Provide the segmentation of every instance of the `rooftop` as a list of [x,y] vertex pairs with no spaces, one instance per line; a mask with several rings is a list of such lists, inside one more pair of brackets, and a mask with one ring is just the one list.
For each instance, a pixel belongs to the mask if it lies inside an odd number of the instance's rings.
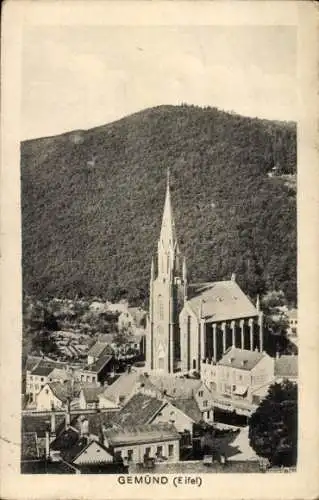
[[216,363],[221,366],[230,366],[234,368],[245,370],[250,370],[254,368],[260,361],[264,356],[268,356],[264,352],[245,350],[233,347],[230,347],[225,353],[221,359]]
[[170,397],[179,399],[183,399],[188,398],[193,396],[195,391],[197,391],[203,384],[202,380],[194,379],[190,379],[173,376],[169,376],[153,375],[151,374],[147,377],[141,375],[141,383],[144,383],[144,386],[151,389],[153,388]]
[[189,299],[186,304],[191,308],[194,313],[198,316],[201,303],[202,303],[201,310],[202,310],[201,317],[211,322],[221,321],[256,316],[258,315],[258,311],[236,282],[232,280],[227,281],[211,282],[207,283],[191,284],[189,287]]
[[61,401],[65,403],[69,400],[78,397],[82,388],[87,387],[92,387],[92,385],[86,385],[82,383],[75,381],[68,381],[64,383],[58,382],[52,382],[48,383],[49,387],[57,398]]
[[89,370],[93,372],[99,373],[105,366],[111,362],[112,358],[112,356],[108,354],[104,355],[102,355],[92,364],[87,366],[85,370]]
[[36,367],[42,359],[41,357],[37,356],[28,356],[26,362],[25,369],[28,371],[30,371]]
[[126,427],[122,427],[121,429],[115,429],[113,428],[104,430],[104,434],[110,446],[114,446],[143,443],[157,442],[173,440],[177,440],[181,438],[174,426],[167,424],[148,424],[144,425],[138,425]]
[[138,393],[133,396],[119,413],[116,417],[116,422],[120,424],[120,425],[131,426],[143,424],[146,424],[152,421],[152,420],[166,403],[165,402],[154,397],[152,397],[139,393]]
[[104,353],[104,351],[108,349],[109,343],[105,342],[97,341],[89,350],[87,354],[89,356],[95,357],[98,358]]
[[99,437],[102,431],[102,427],[108,428],[114,426],[114,421],[116,417],[116,412],[94,412],[96,413],[82,415],[82,412],[72,416],[71,422],[71,426],[79,431],[81,426],[81,421],[84,418],[88,420],[88,427],[89,433]]
[[61,363],[57,362],[42,360],[31,370],[32,375],[43,376],[47,376],[56,368],[63,368],[66,366]]
[[119,397],[122,396],[126,397],[130,396],[135,388],[139,381],[140,373],[133,371],[127,372],[122,374],[114,383],[106,388],[104,392],[104,396],[114,402],[117,402]]
[[65,380],[71,380],[72,378],[71,374],[64,368],[65,369],[59,368],[54,368],[50,374],[49,374],[51,379],[53,380],[57,380],[56,379],[64,381]]
[[[51,424],[51,415],[39,415],[35,414],[33,415],[22,415],[21,425],[23,434],[32,432],[36,433],[38,438],[42,438],[45,437],[45,433],[50,430]],[[56,428],[62,424],[65,420],[65,415],[55,415],[56,424]]]
[[88,387],[83,387],[82,390],[84,397],[87,403],[91,403],[98,402],[99,398],[97,397],[103,392],[104,388],[102,387],[95,387],[97,386],[92,387],[86,386]]
[[175,399],[172,403],[172,404],[195,422],[199,422],[202,419],[201,412],[197,403],[195,399],[193,398],[188,398],[186,399]]

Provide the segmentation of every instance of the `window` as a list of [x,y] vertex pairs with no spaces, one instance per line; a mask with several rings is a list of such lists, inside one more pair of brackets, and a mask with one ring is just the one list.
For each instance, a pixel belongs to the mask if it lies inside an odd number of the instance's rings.
[[41,376],[41,382],[45,381],[44,380],[43,376],[42,378]]
[[207,407],[208,403],[208,401],[206,400],[203,401],[203,406],[206,407]]
[[193,369],[196,369],[196,361],[197,360],[193,359]]
[[150,456],[151,448],[150,447],[146,447],[145,450],[145,456],[148,457]]
[[128,453],[128,461],[132,461],[133,457],[133,449],[129,449],[127,453]]
[[168,447],[168,453],[169,457],[172,457],[174,453],[174,446],[173,444],[169,444]]
[[157,450],[156,455],[158,456],[162,456],[163,450],[163,446],[157,446]]
[[239,375],[238,377],[239,381],[242,381],[243,378],[242,375]]
[[198,394],[199,397],[203,397],[203,391],[199,391]]

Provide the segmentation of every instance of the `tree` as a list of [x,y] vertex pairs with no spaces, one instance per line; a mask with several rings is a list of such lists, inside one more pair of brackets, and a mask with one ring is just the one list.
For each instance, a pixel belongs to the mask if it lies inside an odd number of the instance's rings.
[[250,445],[258,455],[268,459],[271,465],[279,465],[292,466],[296,465],[297,459],[297,423],[298,417],[297,410],[298,406],[297,401],[297,385],[287,380],[280,384],[276,383],[269,387],[269,391],[266,397],[249,420],[249,439]]

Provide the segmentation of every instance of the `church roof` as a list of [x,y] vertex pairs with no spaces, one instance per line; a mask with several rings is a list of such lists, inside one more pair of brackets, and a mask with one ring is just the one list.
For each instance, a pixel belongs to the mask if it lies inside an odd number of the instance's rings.
[[224,281],[193,284],[189,285],[189,299],[186,303],[196,315],[199,316],[200,305],[202,310],[201,317],[208,321],[214,322],[249,317],[258,315],[258,311],[236,282],[232,280]]

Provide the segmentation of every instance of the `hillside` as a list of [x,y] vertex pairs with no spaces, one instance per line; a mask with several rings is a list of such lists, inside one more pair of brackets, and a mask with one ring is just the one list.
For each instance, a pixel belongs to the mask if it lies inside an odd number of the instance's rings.
[[186,254],[191,278],[198,280],[224,279],[236,270],[239,282],[252,296],[267,289],[282,288],[291,302],[296,300],[296,192],[278,177],[266,176],[275,165],[281,175],[296,174],[296,129],[294,124],[248,118],[214,109],[182,105],[178,106],[162,106],[145,110],[110,124],[85,131],[76,131],[58,136],[27,141],[21,144],[23,247],[24,292],[40,297],[51,295],[63,297],[86,296],[100,296],[111,299],[126,295],[131,299],[142,300],[147,297],[151,256],[156,250],[164,201],[167,167],[170,167],[173,205],[178,236],[182,252]]

